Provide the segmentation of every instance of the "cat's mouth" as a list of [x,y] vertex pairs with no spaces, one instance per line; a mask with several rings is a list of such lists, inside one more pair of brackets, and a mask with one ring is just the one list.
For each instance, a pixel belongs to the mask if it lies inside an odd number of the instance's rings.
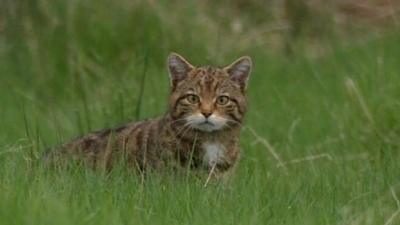
[[202,131],[210,132],[218,129],[217,128],[213,123],[212,123],[208,121],[206,121],[199,124],[197,124],[196,123],[195,128]]
[[187,119],[188,123],[190,123],[192,128],[196,129],[197,130],[205,132],[209,132],[216,131],[222,129],[224,125],[224,121],[221,119],[216,118],[218,117],[212,116],[208,118],[204,118],[203,116],[199,116],[193,115],[195,116],[189,116]]
[[208,120],[204,120],[206,121],[199,123],[194,126],[197,129],[201,131],[210,132],[215,131],[221,129],[221,126],[218,126],[218,124],[216,124]]

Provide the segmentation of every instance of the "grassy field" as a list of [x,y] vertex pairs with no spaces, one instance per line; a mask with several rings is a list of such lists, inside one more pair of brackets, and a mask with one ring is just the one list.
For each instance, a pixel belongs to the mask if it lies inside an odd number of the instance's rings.
[[[299,38],[289,55],[272,48],[275,44],[259,42],[256,35],[260,25],[246,25],[250,13],[243,16],[243,30],[238,33],[229,31],[229,16],[218,18],[216,5],[197,12],[195,5],[165,4],[150,5],[128,1],[111,4],[106,1],[42,1],[3,4],[0,18],[0,224],[105,224],[266,224],[315,225],[328,224],[353,225],[400,224],[400,32],[394,31],[348,40],[333,37],[324,42],[322,54],[310,54],[306,39]],[[164,60],[171,50],[180,53],[197,65],[208,64],[227,64],[243,54],[250,55],[255,63],[249,86],[250,107],[242,137],[243,157],[231,182],[226,184],[214,181],[204,188],[205,179],[190,176],[180,177],[151,174],[145,182],[122,167],[107,174],[80,168],[63,171],[48,170],[41,165],[40,154],[47,148],[87,132],[164,113],[168,91],[168,77]],[[226,13],[235,17],[235,12]]]

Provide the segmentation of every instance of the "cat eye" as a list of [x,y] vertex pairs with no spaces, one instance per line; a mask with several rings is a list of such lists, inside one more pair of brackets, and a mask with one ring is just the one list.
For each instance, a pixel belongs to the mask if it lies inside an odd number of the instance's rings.
[[229,101],[229,97],[227,96],[219,96],[216,101],[218,103],[216,104],[222,105],[226,105]]
[[188,94],[186,98],[188,102],[192,104],[196,104],[199,103],[199,98],[198,96],[193,94]]

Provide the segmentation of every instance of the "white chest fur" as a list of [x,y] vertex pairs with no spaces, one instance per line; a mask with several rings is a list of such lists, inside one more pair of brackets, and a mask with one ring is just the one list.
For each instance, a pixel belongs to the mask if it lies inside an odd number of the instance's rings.
[[204,151],[203,162],[204,164],[209,166],[213,166],[218,163],[223,162],[225,153],[225,148],[221,143],[217,142],[206,142],[204,143],[203,144],[203,148],[205,152]]

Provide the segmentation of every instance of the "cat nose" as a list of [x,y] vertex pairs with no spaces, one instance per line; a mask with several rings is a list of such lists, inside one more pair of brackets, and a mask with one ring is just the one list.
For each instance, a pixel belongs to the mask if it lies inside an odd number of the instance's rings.
[[202,114],[205,118],[209,118],[207,117],[211,116],[212,113],[210,112],[202,112]]

